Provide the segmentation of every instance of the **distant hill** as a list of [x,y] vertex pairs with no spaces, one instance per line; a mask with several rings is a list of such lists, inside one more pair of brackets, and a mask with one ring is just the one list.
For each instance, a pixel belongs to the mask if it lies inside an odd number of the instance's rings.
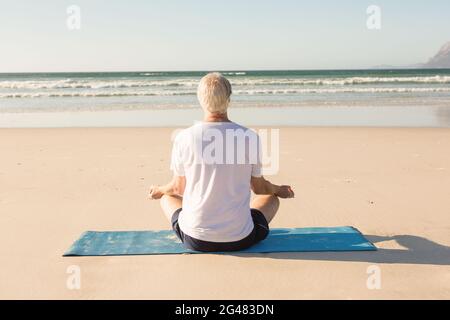
[[450,42],[447,42],[434,57],[431,58],[428,62],[423,65],[423,67],[428,68],[450,68]]
[[372,67],[372,69],[408,69],[425,68],[423,69],[430,68],[450,68],[450,41],[441,47],[438,53],[434,56],[426,63],[420,63],[412,65],[397,66],[387,65],[380,65]]

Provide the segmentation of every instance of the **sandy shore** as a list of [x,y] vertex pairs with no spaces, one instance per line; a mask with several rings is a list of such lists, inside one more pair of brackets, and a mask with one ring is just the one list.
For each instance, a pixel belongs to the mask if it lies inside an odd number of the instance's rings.
[[[47,298],[70,299],[74,298],[191,299],[201,298],[212,299],[265,299],[340,298],[344,299],[413,298],[450,298],[450,129],[317,128],[285,128],[280,131],[281,173],[271,178],[274,182],[293,184],[298,197],[282,203],[281,211],[271,224],[275,227],[328,226],[352,225],[359,229],[381,249],[377,252],[351,253],[297,253],[217,256],[213,255],[189,255],[61,258],[62,254],[84,230],[124,230],[169,229],[168,224],[156,203],[145,199],[149,184],[166,182],[170,175],[168,168],[171,129],[0,129],[0,265],[0,298]],[[67,267],[77,264],[81,269],[81,290],[70,290],[66,287]],[[377,265],[381,273],[381,289],[369,290],[366,285],[368,266]]]

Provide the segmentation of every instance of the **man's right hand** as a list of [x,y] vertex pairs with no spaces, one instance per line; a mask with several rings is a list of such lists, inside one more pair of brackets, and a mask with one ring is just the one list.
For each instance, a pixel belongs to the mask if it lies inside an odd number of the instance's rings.
[[277,196],[280,198],[284,198],[285,199],[290,198],[294,198],[295,195],[293,190],[292,190],[291,186],[285,185],[281,185],[283,186],[279,186],[279,187],[275,194]]

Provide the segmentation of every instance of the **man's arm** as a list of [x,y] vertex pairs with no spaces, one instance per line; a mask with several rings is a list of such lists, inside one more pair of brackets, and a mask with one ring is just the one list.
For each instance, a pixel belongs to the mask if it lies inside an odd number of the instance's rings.
[[277,196],[281,198],[294,198],[294,193],[291,187],[287,185],[276,185],[265,179],[263,176],[259,177],[255,177],[251,176],[251,188],[253,192],[257,195],[273,195]]
[[177,195],[182,196],[184,192],[186,183],[186,179],[185,176],[177,176],[175,175],[169,183],[165,185],[161,186],[151,186],[150,190],[149,197],[154,200],[159,199],[164,195]]

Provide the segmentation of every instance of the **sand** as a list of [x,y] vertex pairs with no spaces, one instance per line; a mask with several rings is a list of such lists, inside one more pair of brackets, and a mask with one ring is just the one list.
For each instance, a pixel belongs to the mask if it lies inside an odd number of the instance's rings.
[[[168,166],[171,129],[115,129],[0,129],[0,298],[43,299],[47,298],[66,299],[302,299],[380,299],[450,299],[450,129],[322,128],[283,128],[280,133],[281,171],[270,179],[277,183],[289,183],[296,189],[297,198],[283,201],[279,213],[272,223],[273,227],[330,226],[352,225],[359,229],[380,248],[379,252],[243,254],[221,256],[211,255],[182,255],[62,258],[62,254],[84,230],[137,230],[170,228],[157,203],[146,198],[149,185],[165,183],[170,177]],[[73,265],[80,266],[82,288],[72,290],[67,288],[68,268]],[[380,271],[380,289],[367,289],[368,269]]]

